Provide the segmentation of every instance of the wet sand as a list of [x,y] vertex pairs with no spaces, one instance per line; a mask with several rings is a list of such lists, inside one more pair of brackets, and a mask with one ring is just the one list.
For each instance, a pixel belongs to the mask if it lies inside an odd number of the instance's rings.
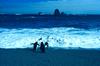
[[92,50],[80,49],[66,49],[68,50],[62,49],[58,49],[50,48],[45,50],[47,51],[44,53],[42,53],[39,51],[33,53],[32,50],[33,49],[0,49],[0,66],[100,66],[100,50],[94,50],[90,49]]

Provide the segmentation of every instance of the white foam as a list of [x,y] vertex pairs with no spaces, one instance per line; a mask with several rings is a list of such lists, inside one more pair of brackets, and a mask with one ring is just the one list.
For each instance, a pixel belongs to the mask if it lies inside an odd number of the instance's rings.
[[[59,28],[52,28],[36,29],[8,29],[0,28],[0,48],[26,48],[31,47],[33,46],[29,44],[36,42],[34,41],[38,41],[39,44],[41,41],[45,42],[48,41],[50,46],[53,47],[69,48],[78,48],[76,47],[85,48],[100,48],[100,30],[86,30],[82,29],[70,28],[61,27]],[[42,39],[43,40],[39,41],[39,37],[40,39],[42,36]]]

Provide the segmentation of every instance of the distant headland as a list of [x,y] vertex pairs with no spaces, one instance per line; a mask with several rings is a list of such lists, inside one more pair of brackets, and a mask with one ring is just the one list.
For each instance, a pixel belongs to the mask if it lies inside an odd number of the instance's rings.
[[55,9],[53,13],[51,14],[46,14],[42,12],[40,12],[32,14],[33,13],[30,14],[26,13],[28,14],[23,14],[17,13],[13,14],[9,13],[0,13],[0,16],[6,15],[7,16],[15,16],[13,15],[20,16],[18,15],[25,16],[100,16],[100,14],[66,14],[65,12],[61,12],[59,9]]

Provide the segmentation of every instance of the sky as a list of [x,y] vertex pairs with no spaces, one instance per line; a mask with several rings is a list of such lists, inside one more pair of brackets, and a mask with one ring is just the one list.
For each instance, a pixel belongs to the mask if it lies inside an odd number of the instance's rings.
[[14,14],[12,13],[17,14],[15,13],[19,14],[36,13],[41,12],[45,14],[51,13],[49,14],[52,14],[53,13],[55,9],[59,9],[61,12],[65,12],[67,14],[100,14],[100,6],[99,8],[100,4],[100,0],[0,0],[0,13],[3,13]]

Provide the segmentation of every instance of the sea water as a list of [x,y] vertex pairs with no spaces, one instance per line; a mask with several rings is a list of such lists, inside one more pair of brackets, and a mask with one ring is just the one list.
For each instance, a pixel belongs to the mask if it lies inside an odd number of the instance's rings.
[[[1,23],[0,28],[0,48],[32,48],[31,42],[32,43],[33,43],[37,41],[40,45],[40,42],[48,42],[50,47],[69,48],[91,48],[95,49],[100,48],[100,29],[98,25],[100,25],[99,20],[98,22],[92,21],[87,22],[89,21],[82,23],[84,22],[81,22],[85,20],[78,21],[76,20],[71,22],[71,20],[61,20],[59,21],[58,19],[54,20],[54,19],[50,22],[49,20],[44,22],[45,21],[40,19],[38,23],[38,20],[35,21],[37,21],[36,24],[34,20],[33,20],[29,22],[20,21],[18,24],[17,21],[13,22],[14,21],[9,20],[3,23],[3,21],[0,22]],[[68,25],[71,24],[71,26]],[[42,38],[41,40],[39,39]],[[34,17],[33,19],[35,19]],[[4,24],[5,23],[7,24]]]

